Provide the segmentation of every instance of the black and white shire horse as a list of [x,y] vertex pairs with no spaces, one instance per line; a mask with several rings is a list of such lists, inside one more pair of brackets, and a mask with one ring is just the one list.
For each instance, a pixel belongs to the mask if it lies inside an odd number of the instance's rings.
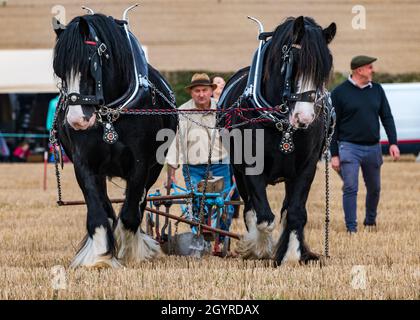
[[[325,126],[330,127],[330,118],[334,118],[332,107],[325,89],[332,67],[332,56],[328,47],[336,32],[335,22],[323,30],[312,18],[302,17],[288,18],[271,33],[260,33],[259,38],[262,42],[261,55],[256,54],[253,65],[238,71],[228,82],[222,95],[219,106],[227,111],[233,105],[239,105],[244,108],[255,108],[255,112],[232,113],[231,126],[246,122],[250,117],[264,120],[241,126],[234,130],[261,129],[264,133],[263,170],[261,174],[246,174],[246,170],[255,164],[235,163],[235,143],[231,143],[231,161],[240,194],[245,203],[244,216],[247,232],[238,245],[238,251],[246,258],[269,259],[273,257],[277,265],[290,260],[305,262],[320,257],[310,252],[304,240],[304,228],[307,221],[306,201],[315,175],[317,162],[320,158],[327,134]],[[275,217],[268,202],[266,188],[268,184],[274,184],[285,181],[286,192],[281,211],[280,237],[275,247],[271,236]],[[253,150],[257,150],[256,136],[254,133],[252,143]],[[277,112],[271,112],[270,107],[276,107]]]
[[[58,25],[53,65],[55,74],[62,80],[61,98],[56,119],[57,138],[74,164],[76,179],[83,193],[87,206],[87,235],[83,241],[77,254],[72,262],[70,267],[87,266],[100,267],[104,266],[119,267],[120,261],[139,261],[155,257],[161,253],[159,244],[140,230],[147,191],[157,179],[163,166],[156,159],[156,151],[163,142],[156,142],[157,131],[166,128],[176,131],[178,116],[146,115],[133,115],[123,114],[124,110],[148,108],[161,108],[168,109],[174,107],[174,100],[171,89],[159,73],[147,63],[140,44],[129,30],[126,20],[118,20],[99,14],[92,14],[74,18],[67,26]],[[116,176],[126,180],[125,200],[117,220],[110,201],[107,195],[106,178]]]

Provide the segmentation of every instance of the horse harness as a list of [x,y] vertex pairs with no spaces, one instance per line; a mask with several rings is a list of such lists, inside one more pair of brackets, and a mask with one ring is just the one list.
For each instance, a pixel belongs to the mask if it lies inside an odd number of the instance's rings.
[[106,44],[99,39],[95,30],[88,22],[89,30],[91,40],[85,40],[84,43],[91,47],[89,58],[89,67],[90,73],[95,83],[95,95],[85,95],[75,92],[68,93],[66,87],[62,85],[60,89],[60,94],[59,105],[62,107],[57,109],[65,110],[72,105],[84,105],[95,106],[96,110],[97,121],[103,125],[104,130],[103,139],[106,143],[111,144],[115,143],[118,139],[118,134],[114,128],[113,124],[124,111],[136,106],[144,95],[152,93],[152,104],[155,105],[156,99],[156,92],[165,99],[171,107],[175,107],[175,98],[169,86],[165,81],[161,80],[161,82],[169,94],[169,98],[163,93],[159,91],[156,87],[148,78],[147,62],[141,45],[128,29],[126,21],[113,19],[116,23],[124,27],[128,40],[133,58],[135,81],[127,90],[123,95],[111,103],[105,104],[103,89],[102,73],[103,57],[108,60],[110,57]]
[[[322,109],[324,111],[325,123],[328,133],[325,139],[324,146],[324,152],[328,147],[331,140],[335,124],[335,112],[331,101],[329,92],[325,88],[322,90],[311,90],[299,93],[292,92],[292,82],[293,66],[295,58],[301,48],[299,44],[291,44],[283,46],[282,51],[283,64],[281,68],[281,74],[284,75],[284,88],[282,94],[282,104],[274,107],[264,98],[261,88],[262,80],[263,61],[266,53],[271,44],[271,39],[267,40],[267,38],[272,36],[273,32],[264,32],[259,34],[260,45],[254,56],[248,75],[243,75],[248,77],[246,86],[242,94],[234,105],[244,103],[255,109],[257,113],[275,126],[282,134],[281,142],[279,147],[281,152],[288,155],[294,151],[293,135],[298,129],[292,126],[289,121],[287,116],[290,111],[290,103],[305,102],[314,103],[318,110],[316,117],[318,117]],[[225,89],[219,101],[219,106],[223,106],[228,95],[235,86],[243,77],[240,77]],[[267,109],[275,109],[279,111],[267,111]]]

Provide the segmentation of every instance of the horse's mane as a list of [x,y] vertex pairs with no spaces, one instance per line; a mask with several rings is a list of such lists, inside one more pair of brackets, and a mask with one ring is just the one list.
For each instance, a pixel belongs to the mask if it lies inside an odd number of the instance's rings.
[[[124,83],[128,83],[132,79],[133,69],[132,55],[125,35],[122,28],[114,22],[113,18],[100,14],[95,14],[74,18],[58,38],[54,50],[54,58],[53,65],[56,75],[62,79],[68,79],[78,73],[87,74],[89,66],[89,46],[84,43],[86,39],[81,33],[79,29],[79,22],[81,18],[88,22],[94,29],[101,42],[106,44],[111,61],[119,61],[113,64],[119,69],[113,71],[118,73]],[[103,68],[106,69],[109,65],[104,58]]]
[[[298,76],[303,75],[305,82],[310,81],[314,83],[317,88],[322,86],[329,78],[332,66],[332,56],[329,50],[321,28],[311,17],[304,17],[305,31],[300,44],[302,49],[299,52],[299,61],[297,73]],[[271,47],[267,55],[266,64],[272,68],[265,68],[265,79],[269,79],[270,73],[274,71],[276,74],[280,74],[283,62],[282,57],[282,50],[283,46],[290,46],[292,43],[294,17],[289,17],[275,29],[272,39]]]

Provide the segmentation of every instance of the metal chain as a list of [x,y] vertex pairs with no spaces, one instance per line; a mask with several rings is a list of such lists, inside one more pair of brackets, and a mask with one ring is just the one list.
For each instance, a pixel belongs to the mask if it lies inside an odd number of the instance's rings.
[[[213,129],[212,135],[210,139],[209,149],[208,160],[205,175],[204,184],[202,194],[202,196],[200,200],[199,219],[200,223],[203,223],[204,212],[205,194],[206,193],[210,170],[212,157],[213,146],[215,139],[217,130]],[[201,233],[201,225],[199,225],[198,228],[198,235],[202,234]],[[220,120],[220,118],[217,122],[216,120],[216,127]],[[207,214],[211,214],[210,212]]]
[[52,147],[53,151],[55,166],[55,172],[57,184],[58,199],[57,204],[60,205],[62,204],[62,195],[61,180],[59,168],[58,163],[59,161],[57,153],[62,151],[61,150],[57,151],[56,148],[61,148],[56,136],[57,132],[57,122],[58,114],[60,110],[60,103],[62,98],[63,100],[63,96],[64,95],[60,94],[59,99],[57,103],[51,130],[50,129],[50,134],[49,141]]
[[329,175],[329,155],[328,152],[325,156],[325,189],[326,202],[325,223],[325,256],[326,258],[330,258],[329,251],[329,233],[330,213],[330,205],[329,207],[330,200],[330,196]]
[[155,106],[156,104],[156,89],[154,88],[152,88],[151,98],[152,100],[152,105]]
[[[189,194],[193,194],[194,190],[193,189],[192,181],[189,167],[188,163],[188,154],[185,148],[184,141],[182,141],[183,137],[181,133],[180,128],[179,121],[177,121],[177,125],[178,137],[179,137],[182,150],[182,154],[183,153],[185,158],[186,170],[187,176],[185,177],[186,187],[188,191]],[[193,214],[192,213],[192,205],[193,199],[191,198],[187,198],[186,202],[188,218],[192,218]],[[176,233],[177,235],[178,225],[176,222]]]
[[142,78],[147,81],[147,83],[151,88],[154,93],[154,95],[157,93],[161,96],[163,100],[173,108],[176,109],[177,107],[175,103],[175,99],[174,95],[172,91],[169,91],[169,94],[171,98],[171,101],[169,101],[169,100],[164,93],[159,90],[148,78],[149,77],[145,76]]
[[[62,199],[62,195],[61,180],[59,168],[58,162],[59,162],[57,155],[57,152],[54,150],[55,169],[55,173],[57,182],[57,186],[58,198],[57,204],[60,205],[63,203]],[[61,148],[60,144],[56,146],[59,148]],[[55,148],[55,146],[52,147]]]
[[328,135],[329,127],[328,122],[329,124],[329,119],[327,118],[329,115],[327,108],[324,103],[324,113],[325,135],[325,148],[324,152],[325,164],[325,199],[326,203],[325,218],[325,251],[324,253],[326,258],[330,258],[329,251],[329,234],[330,212],[330,196],[329,173],[329,147],[331,139]]

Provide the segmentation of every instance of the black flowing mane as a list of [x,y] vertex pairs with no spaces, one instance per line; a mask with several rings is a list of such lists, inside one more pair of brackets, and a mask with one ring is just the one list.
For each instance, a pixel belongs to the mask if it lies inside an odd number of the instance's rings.
[[90,50],[89,46],[85,44],[85,40],[95,40],[93,39],[87,39],[80,33],[79,23],[82,18],[90,24],[95,30],[99,38],[107,46],[110,60],[115,62],[113,64],[105,63],[103,65],[105,76],[110,66],[114,66],[118,69],[112,71],[119,74],[124,85],[128,86],[129,81],[133,80],[133,64],[131,51],[128,42],[127,38],[122,27],[117,24],[112,17],[108,17],[102,14],[95,14],[74,18],[66,27],[58,39],[54,51],[54,57],[53,66],[57,76],[63,79],[69,79],[79,71],[83,76],[89,72],[89,60]]
[[[332,56],[327,46],[326,40],[323,35],[322,28],[311,17],[304,17],[305,30],[302,38],[300,41],[301,48],[299,51],[298,61],[296,73],[297,77],[304,74],[304,80],[313,82],[317,88],[322,87],[323,84],[329,80],[332,67]],[[280,75],[283,62],[282,58],[282,50],[284,46],[288,47],[293,44],[296,39],[293,39],[293,29],[295,18],[289,17],[275,29],[272,39],[271,47],[267,55],[266,64],[269,68],[265,68],[264,75],[265,81],[268,81],[272,75]]]

